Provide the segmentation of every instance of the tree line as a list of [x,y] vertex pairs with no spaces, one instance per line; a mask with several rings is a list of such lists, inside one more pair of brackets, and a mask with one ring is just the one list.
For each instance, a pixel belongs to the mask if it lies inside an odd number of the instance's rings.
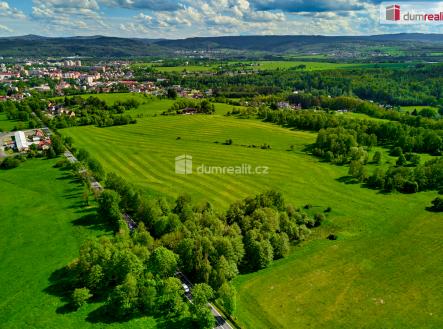
[[61,101],[56,102],[56,106],[59,107],[69,109],[69,112],[73,112],[76,116],[71,116],[70,113],[63,114],[52,118],[45,116],[42,119],[48,126],[59,129],[75,126],[95,125],[99,127],[103,127],[132,124],[136,124],[137,120],[125,112],[132,109],[136,109],[141,105],[138,101],[132,98],[122,101],[116,101],[113,105],[109,105],[104,101],[96,97],[91,96],[87,98],[77,96],[72,97],[66,97]]
[[174,103],[168,110],[163,112],[162,115],[179,114],[183,114],[185,109],[195,110],[196,113],[207,114],[213,114],[215,111],[215,107],[213,103],[206,99],[200,101],[196,101],[188,99],[183,99],[176,100]]
[[[266,121],[286,126],[304,130],[319,131],[322,129],[346,129],[340,136],[348,140],[347,144],[338,147],[336,155],[340,157],[343,151],[343,147],[346,146],[345,152],[348,152],[350,147],[356,144],[369,147],[378,145],[382,145],[390,148],[401,147],[404,152],[427,153],[434,155],[440,155],[443,148],[443,131],[427,129],[422,127],[413,127],[397,122],[372,120],[351,118],[321,111],[297,111],[285,110],[273,111],[266,107],[261,107],[258,112],[259,117]],[[318,144],[320,156],[325,156],[327,151],[333,151],[337,148],[331,149],[324,149],[322,154],[322,146]],[[334,134],[341,130],[329,130],[331,139],[330,143],[334,142]],[[326,136],[323,131],[320,138]],[[349,138],[348,134],[352,135],[353,139]],[[341,137],[338,141],[342,142]]]

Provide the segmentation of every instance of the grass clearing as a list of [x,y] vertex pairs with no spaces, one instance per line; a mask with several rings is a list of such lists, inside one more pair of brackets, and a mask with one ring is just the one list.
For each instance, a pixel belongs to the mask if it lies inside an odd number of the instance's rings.
[[437,113],[438,109],[437,107],[433,106],[401,106],[400,109],[403,112],[411,113],[412,112],[415,110],[417,110],[418,113],[422,110],[426,108],[431,109],[435,112]]
[[[348,166],[335,166],[321,161],[303,152],[304,147],[315,140],[316,134],[291,130],[258,121],[219,116],[193,115],[195,116],[144,117],[135,125],[105,128],[83,127],[64,129],[62,133],[73,137],[77,147],[85,148],[101,161],[107,171],[114,171],[151,194],[164,194],[174,197],[181,193],[189,193],[198,201],[208,200],[218,207],[225,207],[231,202],[270,188],[278,189],[284,193],[287,200],[297,206],[312,202],[315,212],[320,212],[330,205],[332,210],[325,225],[315,232],[313,239],[293,248],[291,255],[260,272],[239,276],[235,281],[239,298],[236,318],[243,328],[344,328],[348,327],[371,328],[441,328],[443,321],[443,295],[439,287],[443,287],[443,215],[424,210],[437,193],[427,192],[410,195],[400,194],[385,194],[342,181],[348,170]],[[269,175],[202,175],[194,172],[201,163],[214,166],[233,166],[247,163],[253,166],[269,166]],[[185,176],[174,173],[174,157],[184,154],[193,155],[194,174]],[[248,148],[247,145],[269,143],[272,150]],[[330,241],[325,238],[331,232],[338,234],[338,240]],[[215,142],[224,142],[229,137],[235,142],[230,146]],[[387,156],[384,161],[395,161]]]

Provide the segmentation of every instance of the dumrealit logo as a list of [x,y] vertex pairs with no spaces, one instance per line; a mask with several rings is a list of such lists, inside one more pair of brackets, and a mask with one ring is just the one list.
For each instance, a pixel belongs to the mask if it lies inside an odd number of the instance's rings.
[[383,24],[443,24],[443,2],[403,2],[391,3],[383,2],[380,6],[380,23]]
[[[239,165],[229,166],[210,166],[205,164],[201,164],[195,167],[195,173],[200,175],[204,174],[208,175],[267,175],[269,172],[269,166],[253,166],[249,164],[243,163]],[[184,154],[179,156],[175,157],[175,173],[181,175],[188,175],[193,174],[193,160],[192,155]]]
[[400,7],[401,6],[397,5],[386,6],[386,20],[392,21],[396,21],[400,20]]
[[175,173],[178,174],[182,174],[186,175],[188,174],[192,174],[193,169],[192,166],[192,157],[191,155],[183,154],[184,155],[177,156],[175,159]]

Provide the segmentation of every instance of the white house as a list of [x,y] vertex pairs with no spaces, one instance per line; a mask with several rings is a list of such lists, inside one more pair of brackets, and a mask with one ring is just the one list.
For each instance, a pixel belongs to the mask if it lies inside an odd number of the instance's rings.
[[19,151],[23,151],[28,150],[29,147],[28,144],[25,134],[23,131],[18,131],[14,134],[17,150]]

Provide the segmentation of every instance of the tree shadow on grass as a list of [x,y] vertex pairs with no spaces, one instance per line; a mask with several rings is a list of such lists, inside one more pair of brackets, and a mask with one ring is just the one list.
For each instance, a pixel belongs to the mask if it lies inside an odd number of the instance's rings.
[[134,319],[146,317],[151,317],[156,320],[157,328],[162,329],[176,329],[193,328],[192,324],[192,320],[188,317],[172,318],[165,318],[158,314],[156,315],[147,315],[139,313],[135,313],[122,318],[117,318],[113,312],[106,305],[102,305],[93,311],[88,314],[85,321],[96,324],[101,323],[101,324],[124,323]]
[[190,317],[182,317],[178,318],[162,319],[157,319],[157,328],[162,329],[175,329],[192,328],[196,328],[195,324]]
[[335,180],[341,183],[350,184],[356,184],[360,183],[357,179],[351,176],[343,176],[338,178]]
[[438,210],[435,206],[429,206],[425,208],[427,210],[425,211],[436,213],[442,212],[442,210]]
[[121,323],[126,322],[131,318],[120,319],[116,319],[108,310],[106,305],[103,305],[98,308],[91,312],[90,312],[86,318],[86,322],[87,321],[91,323],[100,323],[109,324],[117,322]]
[[65,304],[57,308],[56,313],[59,314],[63,314],[70,313],[76,310],[73,304],[72,306],[70,297],[72,293],[72,284],[73,278],[72,274],[65,266],[53,272],[49,278],[50,285],[42,291],[46,293],[60,298]]
[[[84,203],[83,201],[76,201],[74,202],[69,206],[65,209],[78,209],[82,207],[83,207]],[[72,199],[77,199],[79,198],[72,197]]]
[[71,222],[73,225],[78,226],[82,226],[86,227],[91,230],[102,231],[112,231],[112,228],[108,225],[99,219],[95,212],[91,212],[93,213],[86,213],[86,214]]
[[66,171],[61,173],[63,174],[56,178],[56,180],[69,180],[69,183],[74,184],[82,185],[83,183],[81,179],[73,174],[73,173],[69,171]]

